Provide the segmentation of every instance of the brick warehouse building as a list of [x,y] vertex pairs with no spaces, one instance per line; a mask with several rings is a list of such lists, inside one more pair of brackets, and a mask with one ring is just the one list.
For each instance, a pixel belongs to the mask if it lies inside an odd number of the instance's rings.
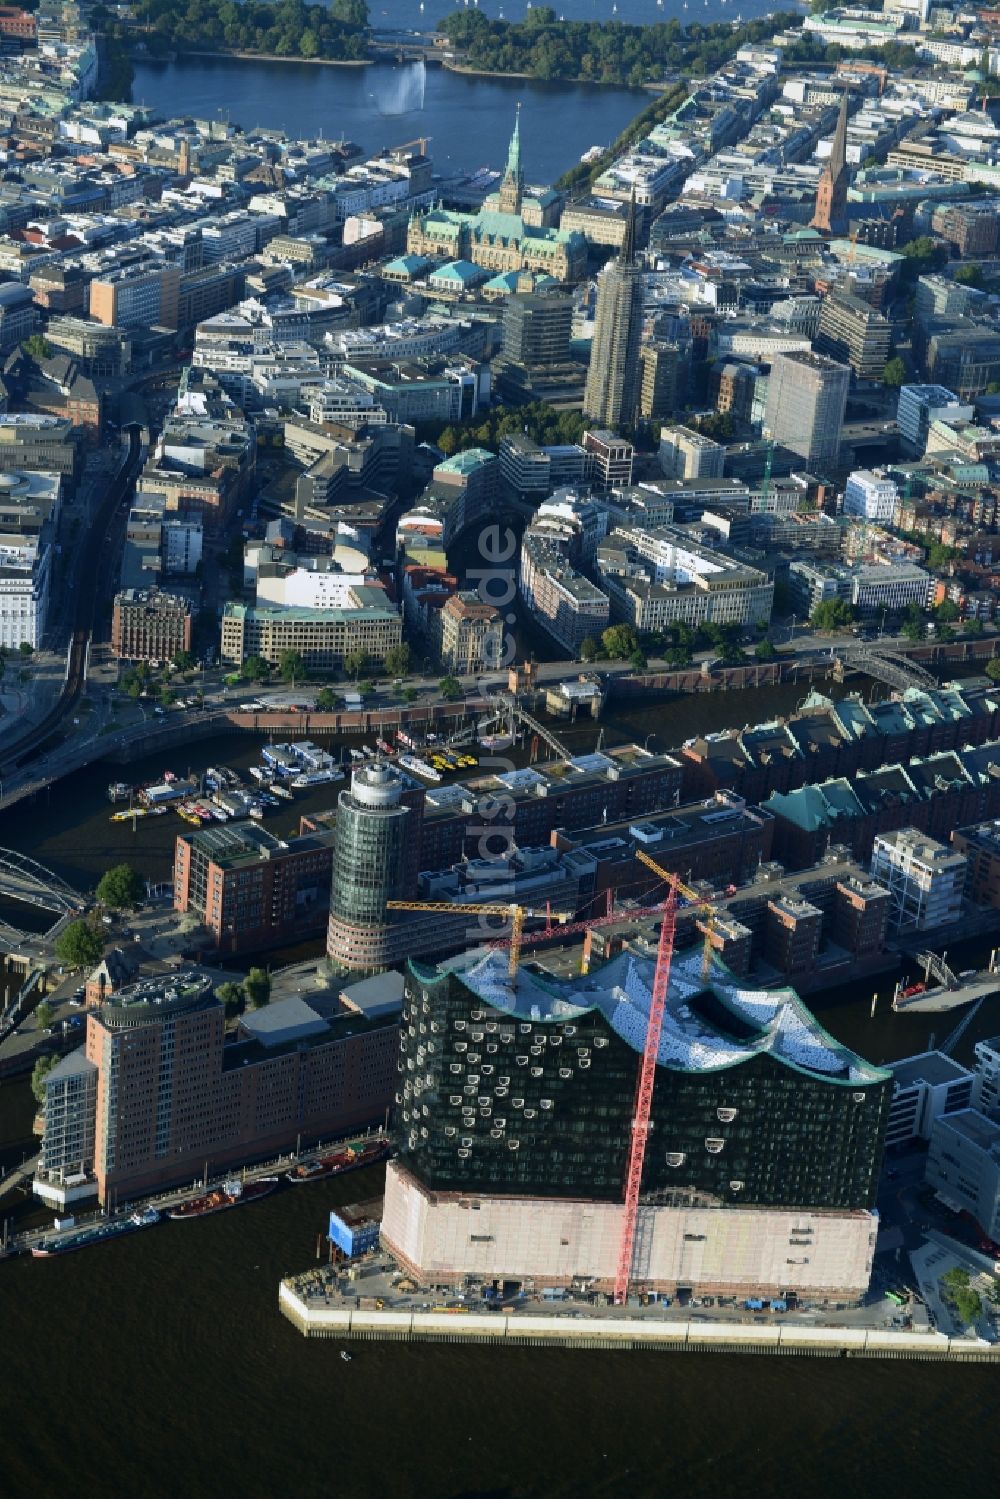
[[332,861],[332,832],[311,833],[285,842],[253,823],[207,828],[180,834],[176,839],[174,869],[174,908],[181,913],[194,912],[211,935],[217,952],[229,954],[250,952],[319,935],[325,928]]

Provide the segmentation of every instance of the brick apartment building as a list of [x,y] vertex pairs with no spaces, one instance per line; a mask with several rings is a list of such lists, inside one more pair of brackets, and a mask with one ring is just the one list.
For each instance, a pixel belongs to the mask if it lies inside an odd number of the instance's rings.
[[251,952],[320,935],[326,926],[332,863],[332,832],[311,833],[285,841],[252,823],[188,831],[177,836],[174,866],[174,908],[181,913],[194,912],[211,935],[216,952],[229,954]]
[[209,981],[193,971],[139,981],[88,1014],[85,1047],[63,1059],[47,1077],[40,1179],[57,1187],[82,1175],[95,1180],[101,1203],[122,1202],[137,1193],[158,1189],[288,1149],[301,1137],[305,1142],[384,1122],[396,1078],[399,1013],[390,1006],[373,1007],[371,1014],[344,1011],[336,999],[285,1000],[244,1016],[236,1036],[226,1042],[224,1006],[213,996]]

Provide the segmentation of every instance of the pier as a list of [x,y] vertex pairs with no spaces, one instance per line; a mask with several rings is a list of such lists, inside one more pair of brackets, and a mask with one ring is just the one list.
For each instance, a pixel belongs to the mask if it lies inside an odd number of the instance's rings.
[[[996,954],[995,949],[987,969],[964,975],[955,975],[946,962],[947,953],[940,955],[929,952],[921,952],[914,955],[923,967],[925,987],[915,994],[906,995],[901,983],[897,983],[892,1002],[892,1009],[897,1012],[940,1013],[960,1008],[976,1001],[980,1002],[1000,990],[1000,973],[995,966]],[[932,977],[938,981],[931,985]]]
[[673,1320],[654,1310],[647,1316],[586,1316],[579,1313],[487,1313],[458,1310],[417,1310],[353,1309],[329,1304],[322,1288],[310,1295],[308,1277],[302,1276],[279,1284],[279,1310],[304,1336],[355,1341],[438,1342],[489,1345],[555,1347],[610,1351],[655,1349],[679,1353],[713,1352],[838,1358],[927,1360],[957,1364],[978,1363],[1000,1364],[1000,1347],[971,1338],[950,1338],[938,1333],[855,1327],[819,1327],[786,1322],[765,1324],[733,1321]]

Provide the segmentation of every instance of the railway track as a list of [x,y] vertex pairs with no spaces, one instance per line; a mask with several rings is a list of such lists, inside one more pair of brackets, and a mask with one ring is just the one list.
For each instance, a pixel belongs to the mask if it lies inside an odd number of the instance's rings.
[[128,428],[129,452],[123,464],[109,484],[107,493],[87,535],[78,567],[79,586],[65,681],[58,701],[44,718],[3,751],[2,775],[18,769],[60,726],[79,698],[85,682],[88,649],[97,616],[98,605],[108,586],[109,570],[101,566],[101,553],[110,528],[122,505],[129,495],[141,459],[141,435],[138,426]]

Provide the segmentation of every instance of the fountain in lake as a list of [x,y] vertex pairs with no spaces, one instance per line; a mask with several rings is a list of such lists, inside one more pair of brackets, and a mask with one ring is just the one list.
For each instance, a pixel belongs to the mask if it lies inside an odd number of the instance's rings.
[[380,114],[388,116],[404,115],[424,108],[426,81],[426,65],[422,59],[410,64],[394,69],[390,78],[376,80],[374,96]]

